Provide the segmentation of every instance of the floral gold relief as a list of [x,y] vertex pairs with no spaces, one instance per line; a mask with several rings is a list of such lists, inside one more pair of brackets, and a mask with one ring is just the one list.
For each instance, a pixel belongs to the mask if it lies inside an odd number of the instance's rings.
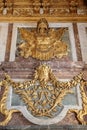
[[30,56],[37,59],[42,60],[48,60],[52,58],[59,57],[57,58],[62,58],[62,57],[67,55],[68,53],[68,45],[64,42],[61,40],[63,34],[66,30],[65,28],[55,29],[50,29],[48,23],[46,19],[43,18],[39,20],[37,24],[37,29],[35,31],[33,30],[30,31],[24,28],[19,28],[19,32],[24,42],[18,45],[19,54],[23,57],[25,58],[29,58]]
[[73,89],[71,88],[77,87],[78,84],[80,84],[80,88],[82,101],[82,109],[80,110],[71,110],[71,111],[76,113],[77,115],[77,119],[83,124],[87,124],[87,121],[84,119],[87,114],[87,97],[85,91],[85,87],[87,84],[87,83],[83,78],[83,74],[81,73],[74,77],[73,78],[72,80],[65,82],[64,82],[57,80],[50,67],[46,65],[40,65],[36,70],[34,75],[34,79],[32,80],[21,82],[16,82],[11,79],[7,74],[5,77],[5,79],[0,82],[0,86],[3,87],[4,85],[5,89],[0,102],[0,112],[6,117],[4,121],[2,122],[0,122],[0,125],[7,125],[9,121],[10,121],[12,117],[12,113],[17,112],[19,111],[14,109],[8,110],[8,109],[6,105],[7,101],[7,96],[8,98],[10,86],[12,86],[13,89],[16,94],[18,94],[25,104],[26,107],[29,113],[30,113],[35,117],[41,117],[53,119],[58,112],[60,112],[60,106],[63,110],[64,105],[62,103],[63,100],[67,94],[71,94],[73,93]]

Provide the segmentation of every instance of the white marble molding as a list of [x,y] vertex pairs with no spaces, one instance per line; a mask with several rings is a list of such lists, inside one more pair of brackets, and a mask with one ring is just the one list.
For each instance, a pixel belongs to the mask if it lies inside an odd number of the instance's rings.
[[0,62],[4,61],[5,59],[6,45],[7,41],[8,29],[8,23],[0,23]]

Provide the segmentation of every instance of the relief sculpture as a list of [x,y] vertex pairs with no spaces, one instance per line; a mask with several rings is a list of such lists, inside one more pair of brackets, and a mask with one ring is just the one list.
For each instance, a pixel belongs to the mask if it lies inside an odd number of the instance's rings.
[[[34,76],[34,78],[35,79],[22,82],[16,82],[11,79],[7,74],[5,77],[5,79],[0,82],[0,86],[4,86],[5,88],[2,98],[0,102],[0,112],[7,118],[2,122],[0,122],[0,125],[5,125],[10,121],[12,117],[12,113],[17,112],[19,111],[15,109],[8,109],[6,105],[7,100],[9,93],[8,93],[11,86],[13,88],[14,92],[20,96],[22,101],[25,103],[27,114],[29,113],[35,118],[44,120],[45,119],[47,124],[47,120],[50,118],[52,119],[56,117],[58,118],[60,117],[57,117],[63,110],[65,106],[64,107],[63,101],[65,97],[69,94],[71,94],[70,95],[74,93],[73,88],[76,88],[78,84],[80,84],[80,88],[82,101],[82,110],[80,107],[79,111],[77,107],[77,109],[72,109],[69,111],[75,112],[77,115],[78,120],[83,124],[87,124],[86,120],[85,122],[84,119],[84,118],[87,114],[86,96],[85,91],[85,87],[83,87],[87,85],[87,83],[83,78],[83,74],[81,73],[74,77],[73,78],[72,80],[65,82],[64,82],[57,80],[50,67],[44,64],[42,65],[40,65],[36,70]],[[68,112],[69,109],[68,108],[66,112]],[[20,108],[19,112],[21,110]],[[31,120],[31,118],[28,119]],[[35,121],[34,123],[36,123]]]
[[31,56],[31,57],[41,60],[50,60],[52,58],[59,57],[57,58],[62,58],[62,57],[67,55],[68,53],[68,45],[64,42],[61,40],[61,38],[63,34],[66,30],[65,28],[55,29],[50,29],[48,23],[46,19],[43,18],[39,20],[37,24],[37,28],[36,30],[32,30],[30,31],[24,28],[19,28],[19,32],[24,42],[19,44],[18,47],[20,57],[21,56],[25,58],[27,58]]

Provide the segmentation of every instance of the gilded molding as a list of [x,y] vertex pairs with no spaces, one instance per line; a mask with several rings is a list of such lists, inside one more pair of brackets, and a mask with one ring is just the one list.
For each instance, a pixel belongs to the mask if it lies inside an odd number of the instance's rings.
[[[51,0],[52,1],[46,0],[41,0],[43,1],[38,0],[34,0],[34,2],[29,0],[22,1],[16,0],[17,1],[8,0],[10,1],[4,0],[0,2],[0,21],[16,22],[21,21],[27,22],[27,21],[29,22],[31,18],[31,22],[34,19],[36,21],[42,17],[44,17],[48,20],[47,18],[50,17],[50,20],[55,21],[56,18],[58,22],[61,21],[73,21],[71,22],[75,21],[79,22],[83,21],[87,21],[87,11],[86,6],[82,3],[84,3],[83,0],[79,1],[75,0],[61,0],[63,1],[55,0],[57,1]],[[54,18],[55,16],[55,20]]]
[[15,17],[13,16],[0,16],[0,22],[7,22],[11,23],[14,22],[12,23],[16,22],[19,23],[17,22],[23,23],[23,22],[27,23],[32,22],[36,22],[41,18],[45,18],[48,20],[46,21],[53,22],[58,22],[56,23],[61,22],[87,22],[87,15],[85,14],[86,15],[81,15],[72,14],[68,15],[62,15],[48,16],[45,15],[41,16],[43,15],[39,16],[28,16],[30,17],[22,16],[18,16],[20,17],[16,16]]

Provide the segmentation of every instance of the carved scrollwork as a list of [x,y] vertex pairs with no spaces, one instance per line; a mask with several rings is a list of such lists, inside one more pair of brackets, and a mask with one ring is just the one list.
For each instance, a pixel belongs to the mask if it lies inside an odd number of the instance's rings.
[[10,120],[11,120],[13,112],[14,113],[15,112],[19,112],[19,111],[15,109],[10,109],[12,110],[7,109],[7,105],[6,107],[8,95],[10,89],[9,84],[9,76],[7,75],[5,75],[5,80],[1,81],[0,83],[0,87],[4,87],[5,88],[4,92],[2,96],[2,99],[0,101],[0,113],[4,115],[5,116],[5,120],[4,120],[1,122],[0,123],[1,126],[3,126],[7,125]]

